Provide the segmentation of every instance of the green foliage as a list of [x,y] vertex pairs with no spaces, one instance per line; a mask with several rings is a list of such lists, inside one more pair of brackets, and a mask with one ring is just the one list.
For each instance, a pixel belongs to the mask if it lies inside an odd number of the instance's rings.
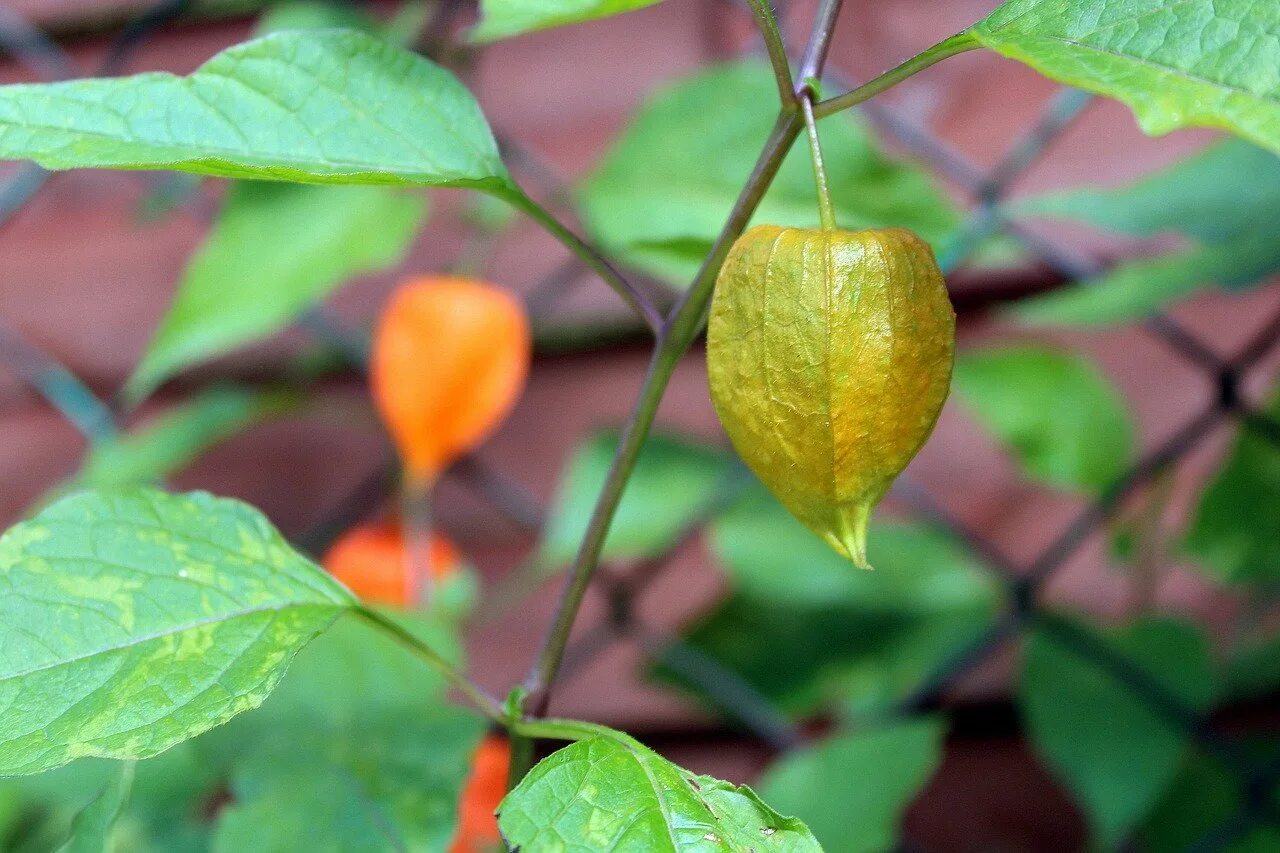
[[1228,662],[1225,677],[1225,690],[1227,697],[1233,700],[1243,700],[1263,698],[1280,690],[1280,635],[1270,639],[1252,642],[1235,651]]
[[[345,617],[303,649],[262,707],[138,765],[132,793],[111,837],[116,849],[142,853],[207,852],[213,832],[225,832],[228,840],[252,830],[276,843],[286,831],[306,835],[296,824],[273,828],[286,814],[269,815],[269,802],[287,803],[289,794],[279,786],[296,784],[316,805],[301,804],[309,821],[342,831],[343,844],[356,845],[370,825],[348,814],[329,823],[320,810],[342,811],[325,779],[299,779],[304,763],[346,783],[345,795],[365,804],[367,816],[385,816],[393,838],[430,840],[400,849],[437,849],[454,823],[454,801],[466,771],[466,760],[482,729],[480,722],[444,705],[444,681],[397,643],[358,620]],[[87,759],[40,775],[0,780],[0,849],[22,853],[47,850],[67,835],[72,817],[111,781],[118,764]],[[396,621],[461,667],[460,641],[450,626],[425,617],[398,615]],[[247,806],[228,813],[224,830],[217,807],[233,782]],[[357,742],[368,762],[351,767]],[[3,818],[6,802],[14,809],[10,823]]]
[[985,46],[1028,65],[1058,81],[1120,99],[1132,108],[1145,132],[1159,135],[1183,126],[1210,126],[1233,132],[1280,153],[1280,45],[1273,36],[1280,27],[1280,5],[1239,0],[1009,0],[970,30]]
[[[1205,711],[1214,697],[1214,681],[1207,640],[1192,624],[1172,620],[1146,619],[1105,635],[1056,616],[1048,616],[1058,628],[1039,626],[1027,643],[1019,696],[1022,712],[1033,745],[1080,801],[1099,842],[1114,847],[1153,808],[1171,784],[1187,751],[1188,733],[1158,710],[1158,703],[1136,689],[1128,670],[1134,668],[1192,711]],[[1117,669],[1105,666],[1090,649],[1095,647],[1119,663]]]
[[[605,560],[633,559],[654,556],[669,548],[714,495],[718,485],[725,483],[734,465],[728,456],[702,445],[670,436],[651,435],[645,443],[616,513],[601,558]],[[617,445],[617,434],[611,431],[596,434],[574,452],[566,466],[545,527],[537,558],[548,568],[558,568],[572,559],[587,528],[596,497],[604,482]]]
[[822,849],[801,821],[781,816],[762,802],[750,789],[683,770],[624,734],[612,733],[573,743],[540,762],[504,800],[499,810],[502,833],[512,847],[526,850],[569,849],[671,853],[755,850],[761,853],[776,851],[818,851]]
[[59,853],[109,853],[115,848],[111,841],[112,831],[131,793],[135,772],[135,762],[128,761],[119,763],[117,771],[98,795],[72,822],[70,839],[59,849]]
[[[1219,762],[1198,752],[1188,756],[1172,786],[1143,826],[1139,835],[1144,849],[1158,853],[1180,853],[1205,847],[1228,850],[1232,853],[1268,853],[1280,848],[1280,828],[1264,821],[1245,828],[1238,838],[1226,840],[1221,828],[1232,826],[1247,809],[1247,794],[1241,787],[1239,779]],[[1280,806],[1280,786],[1273,786],[1269,794],[1272,803]],[[1222,847],[1212,842],[1218,838],[1227,842]],[[1262,751],[1275,755],[1273,742],[1270,750]]]
[[1097,493],[1111,485],[1122,473],[1131,458],[1135,442],[1134,427],[1122,396],[1096,367],[1077,355],[1035,345],[1021,345],[966,352],[957,357],[952,387],[976,418],[1008,448],[1028,475],[1058,487]]
[[[839,703],[858,715],[878,712],[916,686],[951,649],[982,632],[1000,601],[996,586],[973,557],[946,536],[918,525],[891,523],[874,524],[868,539],[876,572],[858,572],[761,489],[711,526],[712,547],[733,581],[733,593],[686,632],[687,643],[738,674],[762,694],[796,715]],[[672,673],[660,667],[659,676],[690,687]]]
[[522,0],[481,0],[482,19],[471,32],[470,39],[477,42],[489,42],[524,33],[602,18],[653,5],[660,0],[539,0],[535,4]]
[[827,853],[876,853],[894,848],[902,815],[911,801],[940,763],[944,726],[938,719],[917,719],[838,734],[817,744],[791,752],[772,766],[760,784],[763,797],[775,806],[804,819]]
[[84,756],[145,759],[259,705],[274,687],[294,653],[355,602],[348,591],[289,547],[261,514],[244,504],[199,493],[175,497],[148,488],[110,493],[86,493],[65,499],[8,531],[0,541],[0,703],[8,711],[0,719],[0,775],[36,773]]
[[127,386],[128,397],[138,400],[175,372],[277,332],[352,276],[398,264],[410,246],[426,211],[423,197],[392,188],[356,186],[344,187],[242,182],[232,187],[218,221],[186,270],[177,295]]
[[283,410],[293,401],[283,394],[261,393],[233,387],[218,387],[202,391],[157,417],[140,428],[94,445],[90,448],[81,469],[64,489],[110,489],[154,483],[189,464],[209,449],[257,421]]
[[[680,80],[650,98],[580,190],[585,226],[604,247],[627,263],[684,288],[711,247],[752,167],[776,115],[776,84],[767,63],[748,61],[706,69]],[[924,171],[880,153],[864,123],[847,112],[823,121],[821,127],[831,192],[839,225],[848,229],[888,226],[908,227],[935,245],[960,224],[956,210]],[[785,226],[817,227],[818,219],[813,172],[808,153],[799,145],[791,153],[758,210],[755,221]]]
[[343,28],[373,33],[377,25],[364,11],[342,2],[322,2],[318,0],[287,0],[272,4],[263,14],[258,25],[258,32],[265,33],[293,30]]
[[374,184],[471,187],[502,193],[513,189],[485,118],[469,92],[450,73],[428,61],[364,33],[340,30],[304,31],[290,29],[229,48],[185,78],[157,72],[130,77],[0,87],[0,159],[32,159],[47,168],[169,169],[215,176],[332,184]]
[[1125,262],[1094,280],[1024,302],[1011,312],[1023,322],[1034,324],[1099,325],[1138,320],[1159,307],[1212,283],[1234,289],[1256,284],[1280,270],[1280,251],[1274,238],[1274,222],[1280,214],[1280,157],[1245,142],[1229,139],[1129,186],[1116,189],[1084,189],[1034,198],[1017,206],[1016,214],[1073,219],[1125,234],[1148,236],[1169,232],[1185,234],[1196,240],[1195,246],[1152,258]]
[[310,727],[302,739],[297,729],[275,726],[276,740],[261,740],[236,768],[231,780],[235,802],[221,814],[214,832],[211,850],[229,853],[248,850],[284,853],[300,850],[382,851],[389,850],[444,850],[455,829],[459,791],[468,771],[469,759],[484,729],[482,720],[435,703],[429,706],[403,709],[399,714],[383,714],[356,727]]
[[[1194,511],[1185,543],[1186,550],[1214,577],[1227,583],[1258,583],[1280,580],[1280,456],[1273,435],[1264,434],[1246,422],[1225,462],[1206,487]],[[1280,424],[1280,393],[1276,393],[1263,415]]]

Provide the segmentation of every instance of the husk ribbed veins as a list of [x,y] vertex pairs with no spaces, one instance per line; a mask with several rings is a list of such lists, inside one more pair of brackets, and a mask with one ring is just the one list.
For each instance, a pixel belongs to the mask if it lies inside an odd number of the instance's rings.
[[871,510],[930,435],[949,390],[954,350],[954,315],[941,274],[928,246],[910,231],[893,229],[847,232],[757,226],[742,236],[731,251],[718,280],[708,329],[708,367],[712,399],[727,433],[745,462],[793,514],[856,564],[866,569],[866,526]]

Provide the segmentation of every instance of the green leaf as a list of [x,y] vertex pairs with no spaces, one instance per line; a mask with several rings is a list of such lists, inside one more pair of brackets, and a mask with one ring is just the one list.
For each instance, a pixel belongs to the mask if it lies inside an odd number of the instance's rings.
[[1151,236],[1166,232],[1185,233],[1198,241],[1197,245],[1157,257],[1127,262],[1091,281],[1020,303],[1011,314],[1026,323],[1094,326],[1134,321],[1173,301],[1211,284],[1235,289],[1259,283],[1280,270],[1280,252],[1272,225],[1280,214],[1280,157],[1239,140],[1231,140],[1211,146],[1198,154],[1127,187],[1106,190],[1086,189],[1039,197],[1019,204],[1014,211],[1016,215],[1076,219],[1107,229],[1137,236]]
[[1027,344],[966,352],[957,356],[952,387],[981,424],[1007,446],[1027,474],[1057,487],[1097,493],[1111,485],[1129,463],[1135,443],[1134,426],[1122,396],[1093,364],[1075,354]]
[[1191,248],[1148,259],[1125,262],[1097,278],[1018,303],[1008,314],[1030,327],[1054,325],[1097,327],[1138,321],[1167,305],[1212,285],[1237,288],[1259,283],[1280,270],[1280,247],[1272,234],[1256,235]]
[[[727,456],[707,446],[668,436],[651,435],[644,445],[617,510],[602,555],[603,561],[651,557],[672,546],[694,516],[710,501],[718,485],[724,482],[734,465]],[[559,567],[572,560],[585,531],[617,446],[617,434],[611,431],[596,434],[574,452],[567,464],[546,525],[539,551],[539,560],[547,567]]]
[[[766,62],[750,61],[705,69],[659,92],[646,103],[580,191],[585,225],[599,243],[626,263],[686,287],[722,227],[776,118],[776,83]],[[894,226],[910,228],[935,245],[959,225],[959,214],[925,171],[879,152],[865,124],[851,113],[843,113],[820,124],[836,218],[843,229]],[[755,221],[815,228],[819,223],[812,166],[805,146],[798,146],[787,159],[758,210]]]
[[262,704],[296,651],[355,603],[351,593],[293,550],[261,514],[244,504],[199,493],[174,497],[149,488],[109,493],[85,493],[62,500],[0,537],[0,775],[37,773],[80,757],[146,758]]
[[[1245,422],[1224,463],[1205,488],[1194,511],[1184,547],[1212,577],[1227,583],[1261,583],[1280,580],[1280,454],[1273,440]],[[1264,412],[1264,416],[1280,420],[1280,392],[1276,392]]]
[[527,0],[481,0],[481,21],[469,34],[472,42],[490,42],[524,33],[612,16],[653,5],[660,0],[538,0],[534,3]]
[[[296,732],[317,729],[349,728],[356,731],[372,719],[439,705],[447,686],[444,678],[423,664],[422,660],[389,637],[360,620],[349,616],[342,618],[300,652],[275,691],[255,714],[245,715],[204,737],[223,755],[235,754],[279,730]],[[459,637],[454,629],[437,620],[387,612],[387,616],[460,668],[463,656]]]
[[425,59],[366,34],[341,30],[292,30],[262,37],[225,50],[186,78],[157,72],[126,78],[0,86],[0,159],[32,159],[47,168],[169,169],[215,176],[313,183],[454,186],[509,193],[513,188],[486,121],[470,93],[448,72]]
[[236,800],[218,819],[211,850],[239,853],[248,850],[285,853],[301,850],[383,851],[390,850],[444,850],[456,828],[458,795],[469,770],[470,757],[485,728],[481,719],[438,703],[369,719],[357,727],[276,728],[276,740],[259,743],[234,774],[231,787]]
[[[1098,839],[1103,845],[1114,846],[1150,811],[1172,782],[1188,746],[1188,734],[1154,709],[1150,699],[1082,649],[1064,643],[1059,634],[1041,628],[1032,633],[1026,647],[1019,700],[1032,743],[1067,786],[1077,795]],[[1191,710],[1204,711],[1213,699],[1214,681],[1207,640],[1192,624],[1172,620],[1146,619],[1103,636],[1080,624],[1075,630],[1128,665],[1142,671]]]
[[655,853],[692,853],[696,851],[818,851],[822,850],[802,822],[782,816],[767,806],[748,788],[688,772],[666,760],[626,735],[614,733],[577,742],[556,752],[539,763],[506,798],[499,809],[499,822],[504,838],[513,849],[534,850],[651,851]]
[[777,807],[793,813],[806,822],[827,853],[877,853],[895,848],[902,816],[910,802],[935,771],[941,759],[944,725],[939,719],[919,719],[838,734],[815,745],[790,752],[768,770],[760,784],[762,796]]
[[1084,188],[1034,197],[1016,204],[1011,211],[1016,215],[1082,221],[1103,229],[1136,236],[1152,236],[1170,232],[1187,234],[1205,242],[1218,242],[1272,227],[1272,223],[1258,218],[1280,212],[1280,156],[1240,140],[1230,139],[1209,146],[1193,155],[1126,186],[1117,188]]
[[[1205,839],[1225,838],[1221,831],[1236,824],[1241,814],[1248,811],[1247,796],[1237,776],[1212,758],[1194,752],[1189,755],[1173,785],[1141,829],[1141,849],[1161,853],[1180,853],[1200,849],[1220,849],[1238,853],[1270,853],[1280,848],[1280,827],[1260,820],[1225,845],[1204,843]],[[1280,805],[1280,786],[1273,786],[1270,795],[1273,808]]]
[[207,240],[188,266],[175,299],[125,390],[130,398],[138,401],[172,373],[276,333],[354,275],[383,269],[400,262],[411,244],[425,213],[425,198],[386,187],[330,187],[248,182],[235,185]]
[[209,449],[261,419],[283,410],[292,400],[280,394],[260,393],[233,387],[220,387],[206,390],[170,409],[138,429],[92,446],[79,473],[74,475],[68,488],[110,489],[154,483],[189,464]]
[[288,0],[271,5],[259,19],[257,31],[262,34],[290,30],[313,30],[335,28],[343,28],[374,33],[378,23],[361,10],[341,2],[326,2],[322,0]]
[[1144,132],[1159,135],[1184,126],[1210,126],[1234,132],[1274,151],[1280,151],[1280,45],[1274,35],[1280,28],[1280,5],[1244,0],[1010,0],[972,28],[972,33],[988,48],[1024,63],[1060,82],[1120,99],[1132,108]]
[[1227,665],[1225,691],[1229,699],[1238,701],[1264,698],[1280,691],[1280,635],[1270,639],[1254,642],[1234,651]]
[[[1000,602],[996,584],[969,553],[948,537],[916,524],[876,523],[868,539],[877,572],[857,572],[760,488],[711,526],[711,546],[733,581],[733,593],[685,632],[689,644],[733,671],[785,711],[803,715],[838,702],[856,714],[876,713],[908,692],[957,645],[972,639],[986,627]],[[660,667],[656,674],[702,695],[700,690]]]
[[111,841],[112,831],[130,796],[135,774],[135,762],[121,762],[113,777],[89,805],[73,820],[70,838],[59,849],[59,853],[109,853],[116,848]]

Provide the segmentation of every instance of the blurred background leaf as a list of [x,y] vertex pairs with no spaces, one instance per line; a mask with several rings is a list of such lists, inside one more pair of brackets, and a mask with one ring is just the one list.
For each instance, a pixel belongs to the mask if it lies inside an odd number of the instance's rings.
[[[714,497],[717,488],[733,470],[733,460],[722,451],[681,438],[657,434],[648,437],[613,520],[602,554],[603,561],[635,559],[655,556],[668,549]],[[538,562],[549,568],[559,568],[573,559],[612,461],[617,444],[616,431],[599,432],[574,451],[564,468],[538,550]]]
[[481,0],[481,21],[470,33],[471,41],[488,42],[524,33],[606,17],[652,5],[660,0],[542,0],[532,3],[521,0]]
[[1060,488],[1098,493],[1110,485],[1121,475],[1131,459],[1135,443],[1133,423],[1122,396],[1093,364],[1077,354],[1036,345],[1018,345],[964,352],[957,355],[952,388],[978,421],[996,436],[1029,476]]
[[283,412],[299,401],[293,393],[262,392],[224,386],[202,390],[134,430],[90,446],[81,469],[61,491],[84,488],[114,488],[155,483],[186,466],[208,450],[254,423]]
[[[651,96],[581,188],[582,213],[588,230],[605,248],[626,263],[683,289],[689,283],[728,215],[776,118],[776,83],[767,63],[753,60],[707,68],[679,80]],[[853,113],[842,113],[821,122],[831,192],[839,225],[847,230],[887,225],[910,228],[935,244],[959,225],[959,213],[925,170],[882,154],[865,123]],[[818,216],[812,166],[805,146],[796,146],[758,209],[755,221],[787,226],[818,227]]]
[[136,402],[173,373],[276,333],[352,276],[393,266],[403,258],[420,226],[427,207],[423,196],[394,188],[313,186],[278,183],[239,182],[232,186],[217,222],[186,270],[177,295],[128,384],[126,394]]
[[[956,645],[972,639],[988,625],[1000,600],[997,584],[965,550],[943,534],[916,524],[882,522],[873,525],[868,542],[877,570],[871,573],[850,570],[848,562],[803,526],[760,487],[711,526],[711,546],[732,581],[731,594],[685,631],[688,645],[719,662],[789,713],[804,714],[838,705],[854,714],[873,714],[908,692]],[[702,696],[701,691],[658,663],[655,675]]]
[[[1142,848],[1157,853],[1172,853],[1200,849],[1221,849],[1239,853],[1269,853],[1280,848],[1280,827],[1263,821],[1244,826],[1238,834],[1229,831],[1240,822],[1240,815],[1248,811],[1248,794],[1243,790],[1239,779],[1219,762],[1200,753],[1192,752],[1185,760],[1173,784],[1142,826],[1138,835]],[[1273,760],[1279,755],[1274,741],[1257,750],[1258,764],[1269,756]],[[1273,810],[1280,810],[1280,785],[1263,794]]]
[[1247,420],[1242,422],[1239,434],[1224,463],[1206,486],[1193,513],[1185,544],[1186,550],[1216,579],[1229,583],[1254,583],[1280,581],[1280,452],[1276,440],[1280,435],[1280,393],[1275,393],[1260,417],[1271,419],[1271,432],[1265,432],[1267,424],[1254,426]]
[[1134,321],[1175,300],[1214,284],[1235,289],[1256,285],[1280,271],[1280,243],[1275,238],[1275,223],[1280,216],[1280,156],[1240,140],[1225,140],[1126,187],[1111,189],[1082,189],[1031,198],[1012,207],[1013,216],[1076,220],[1123,234],[1145,237],[1174,232],[1191,238],[1195,245],[1152,258],[1125,261],[1097,278],[1022,302],[1010,311],[1014,317],[1027,324],[1104,325]]
[[470,757],[485,729],[482,719],[438,703],[376,716],[357,727],[315,727],[305,731],[275,728],[276,740],[263,740],[235,767],[230,781],[234,800],[218,817],[210,849],[230,853],[249,850],[289,853],[302,849],[328,849],[348,851],[443,850],[456,829],[458,794],[468,773]]
[[908,721],[883,724],[834,735],[813,745],[794,750],[773,765],[759,783],[762,797],[776,809],[804,820],[828,853],[874,853],[894,849],[904,811],[940,764],[946,724],[938,718],[919,718]]
[[1043,617],[1026,643],[1018,698],[1029,738],[1039,754],[1076,795],[1100,844],[1111,848],[1151,811],[1169,788],[1187,752],[1190,734],[1158,711],[1156,703],[1134,686],[1134,679],[1101,665],[1093,647],[1152,679],[1163,690],[1194,712],[1207,711],[1216,691],[1207,638],[1193,624],[1171,619],[1147,618],[1103,634],[1082,623],[1049,614]]

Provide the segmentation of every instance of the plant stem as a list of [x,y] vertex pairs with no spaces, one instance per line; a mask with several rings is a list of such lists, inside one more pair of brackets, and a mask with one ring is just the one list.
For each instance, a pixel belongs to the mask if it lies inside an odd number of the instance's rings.
[[[807,87],[810,80],[820,78],[824,69],[835,27],[835,23],[841,11],[843,0],[822,0],[814,21],[813,29],[802,60],[798,77],[801,86]],[[797,89],[794,94],[797,98],[802,96],[802,90]]]
[[799,133],[802,122],[796,110],[783,110],[751,177],[742,192],[729,219],[694,282],[662,327],[643,387],[621,439],[612,464],[569,574],[570,578],[559,607],[527,686],[533,696],[533,711],[539,715],[545,708],[546,691],[558,670],[572,625],[598,560],[615,510],[675,367],[697,335],[720,268],[733,243],[741,235]]
[[[814,107],[815,118],[822,118],[857,105],[886,90],[919,72],[949,57],[975,49],[981,46],[974,36],[966,31],[945,40],[857,88],[844,94],[820,102]],[[801,80],[807,79],[802,75]]]
[[461,673],[447,660],[423,641],[388,617],[366,606],[358,605],[354,611],[355,615],[401,644],[439,672],[479,710],[496,723],[506,726],[509,722],[503,709],[496,699],[490,696]]
[[598,274],[613,289],[621,296],[655,334],[661,329],[662,317],[657,308],[613,267],[600,251],[575,234],[549,211],[513,185],[494,194],[526,213]]
[[748,0],[762,37],[773,69],[782,104],[790,103],[794,98],[794,84],[792,79],[784,42],[774,13],[768,0]]
[[435,584],[434,567],[432,563],[433,535],[430,484],[413,479],[407,479],[402,488],[401,505],[401,526],[405,543],[404,556],[404,584],[405,602],[434,602]]
[[816,182],[821,226],[825,230],[834,230],[836,226],[835,215],[830,193],[824,158],[813,112],[813,94],[811,88],[806,88],[800,100],[807,133]]

